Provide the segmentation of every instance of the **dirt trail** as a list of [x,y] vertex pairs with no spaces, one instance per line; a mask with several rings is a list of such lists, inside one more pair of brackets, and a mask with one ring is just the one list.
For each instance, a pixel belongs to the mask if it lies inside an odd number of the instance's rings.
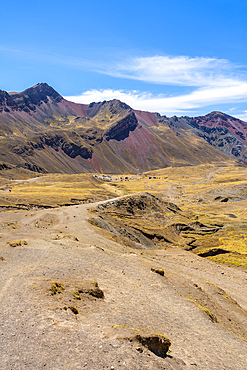
[[[203,295],[211,302],[220,299],[221,305],[225,302],[229,317],[233,321],[242,320],[243,326],[247,323],[245,314],[237,307],[238,317],[227,300],[220,297],[214,287],[224,289],[226,296],[234,299],[242,308],[247,309],[247,297],[246,290],[247,276],[245,272],[231,268],[219,266],[187,252],[171,247],[166,250],[136,250],[125,247],[103,237],[87,220],[90,216],[87,210],[95,206],[91,204],[36,211],[12,211],[0,213],[0,255],[5,260],[0,262],[0,303],[1,307],[0,326],[0,344],[1,348],[0,369],[9,370],[30,369],[90,369],[94,370],[111,369],[159,369],[246,370],[247,358],[247,342],[236,335],[237,323],[231,332],[219,323],[213,322],[207,313],[195,303]],[[145,347],[130,341],[117,338],[117,332],[113,325],[121,325],[153,333],[165,334],[171,341],[169,356],[163,358],[156,355]],[[69,292],[70,301],[66,301],[67,288],[70,284],[81,283],[85,281],[97,281],[104,294],[104,299],[82,297],[79,301]],[[49,289],[53,280],[65,285],[65,293],[51,296]],[[150,268],[162,268],[165,272],[164,277],[152,272]],[[19,240],[23,242],[21,246],[13,247],[6,243],[13,240]],[[13,230],[3,225],[15,221],[19,226]],[[66,306],[75,306],[80,314],[75,314]]]
[[122,195],[122,191],[117,188],[116,188],[113,186],[109,184],[105,183],[104,185],[107,190],[111,192],[115,192],[116,194],[120,196]]

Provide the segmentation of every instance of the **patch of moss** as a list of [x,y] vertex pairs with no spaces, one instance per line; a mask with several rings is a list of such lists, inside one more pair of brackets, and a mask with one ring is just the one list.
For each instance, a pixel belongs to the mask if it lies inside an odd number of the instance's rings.
[[21,246],[22,242],[21,244],[21,240],[12,240],[14,241],[10,241],[6,243],[8,244],[12,247],[14,247]]
[[72,307],[69,307],[72,312],[76,315],[80,313],[79,312],[78,309],[74,306],[70,306]]
[[93,286],[98,287],[98,282],[95,280],[94,279],[91,283]]
[[64,288],[62,284],[58,282],[54,281],[53,281],[50,289],[51,293],[51,295],[60,294],[62,294],[64,292]]
[[151,268],[151,271],[156,273],[162,276],[164,276],[164,270],[161,268]]
[[199,304],[198,307],[202,309],[210,318],[213,322],[217,322],[217,320],[215,316],[206,308],[202,306]]
[[198,307],[202,310],[208,315],[212,322],[217,322],[217,320],[216,316],[209,311],[206,307],[204,307],[195,301],[191,299],[187,298],[188,301],[192,302]]
[[75,290],[71,292],[73,293],[72,294],[75,299],[80,300],[81,300],[81,298],[79,292],[76,290]]

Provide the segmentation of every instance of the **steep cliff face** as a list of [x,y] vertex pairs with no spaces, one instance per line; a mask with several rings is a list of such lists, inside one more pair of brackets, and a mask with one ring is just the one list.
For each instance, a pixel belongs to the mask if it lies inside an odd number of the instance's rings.
[[125,117],[114,124],[104,132],[104,139],[108,141],[112,139],[113,140],[121,141],[128,137],[130,132],[135,130],[138,126],[138,122],[134,113],[135,112],[131,112]]

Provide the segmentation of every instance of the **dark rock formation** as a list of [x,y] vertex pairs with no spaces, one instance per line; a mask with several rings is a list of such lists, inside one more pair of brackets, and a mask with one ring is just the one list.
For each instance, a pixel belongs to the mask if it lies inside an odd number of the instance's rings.
[[17,104],[16,103],[10,95],[5,91],[0,90],[0,112],[4,111],[6,112],[10,112],[10,110],[17,110],[18,108]]
[[54,103],[58,103],[63,99],[61,95],[56,92],[52,87],[45,83],[40,83],[19,93],[14,93],[10,94],[5,91],[0,90],[0,112],[4,111],[8,112],[13,111],[23,111],[28,113],[31,111],[35,111],[37,106],[39,106],[43,103],[48,103],[49,99],[48,98],[52,99]]
[[11,165],[4,163],[0,163],[0,170],[12,169],[11,168],[13,167]]
[[58,103],[59,102],[63,99],[61,95],[57,93],[54,89],[47,84],[45,83],[40,83],[20,93],[16,93],[11,95],[11,97],[14,101],[17,106],[18,106],[18,110],[23,110],[27,112],[34,111],[35,111],[37,106],[39,106],[43,103],[48,103],[48,98],[52,98],[54,103]]
[[20,167],[30,170],[31,171],[33,171],[39,173],[47,173],[48,171],[42,167],[38,166],[39,165],[31,164],[26,162],[22,165],[17,166]]
[[104,134],[104,138],[107,140],[113,139],[119,141],[123,140],[128,137],[130,132],[135,130],[138,125],[138,122],[134,113],[135,112],[132,112],[124,118],[120,120],[113,126],[106,130]]
[[211,249],[208,251],[203,253],[197,254],[201,257],[205,257],[214,256],[222,254],[230,253],[230,251],[219,248],[213,248],[215,249]]
[[71,142],[67,142],[63,141],[61,144],[61,148],[64,152],[66,154],[70,157],[73,158],[80,156],[85,159],[91,158],[92,156],[92,150],[84,146],[80,146],[75,144]]

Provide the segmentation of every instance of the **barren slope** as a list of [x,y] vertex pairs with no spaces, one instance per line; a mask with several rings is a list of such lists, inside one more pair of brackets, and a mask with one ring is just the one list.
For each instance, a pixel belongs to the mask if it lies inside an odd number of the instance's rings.
[[[9,211],[0,213],[1,236],[0,249],[0,260],[1,350],[0,368],[5,370],[30,369],[108,369],[206,369],[232,369],[245,370],[247,361],[246,329],[247,325],[246,272],[220,266],[171,245],[162,250],[135,249],[123,246],[99,234],[96,228],[86,221],[91,216],[86,209],[95,205],[82,205],[37,211]],[[147,343],[133,340],[133,336],[142,335],[148,337],[148,333],[158,333],[167,336],[172,343],[167,357],[157,355]],[[150,269],[164,269],[164,276]],[[103,291],[104,297],[99,293],[95,280]]]
[[[222,128],[218,132],[217,141],[214,140],[214,132],[207,135],[203,125],[199,126],[194,120],[187,117],[179,118],[175,117],[169,118],[153,113],[133,110],[130,106],[115,99],[86,105],[73,103],[66,100],[48,84],[40,83],[20,93],[8,93],[0,90],[0,160],[1,166],[13,168],[17,171],[22,168],[39,173],[83,173],[87,172],[126,173],[134,173],[171,166],[194,165],[219,161],[226,161],[229,157],[220,151],[236,156],[241,159],[245,159],[243,155],[238,154],[238,139],[235,138],[229,148],[220,144]],[[228,125],[231,125],[233,121],[229,120]],[[239,131],[242,127],[239,123],[238,127]],[[207,121],[210,125],[210,116]]]

